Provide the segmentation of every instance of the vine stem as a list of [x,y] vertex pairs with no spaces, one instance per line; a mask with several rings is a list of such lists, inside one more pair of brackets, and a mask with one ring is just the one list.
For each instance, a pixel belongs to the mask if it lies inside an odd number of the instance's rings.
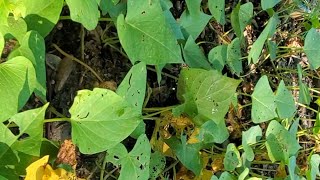
[[75,61],[83,66],[93,73],[100,82],[103,82],[103,79],[89,66],[80,60],[69,54],[64,51],[58,46],[56,44],[52,44],[53,47],[57,50],[63,55]]
[[71,121],[70,118],[54,118],[50,119],[46,119],[45,118],[44,123],[56,122],[60,122],[65,121],[70,122]]

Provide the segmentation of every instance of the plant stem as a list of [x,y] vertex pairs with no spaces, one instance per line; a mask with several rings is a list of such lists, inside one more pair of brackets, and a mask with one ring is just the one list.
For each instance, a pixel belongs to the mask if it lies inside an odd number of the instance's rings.
[[53,118],[49,119],[45,119],[44,122],[45,123],[56,122],[60,122],[65,121],[69,122],[72,120],[69,118]]
[[[59,20],[71,20],[71,17],[69,16],[60,16]],[[110,18],[99,18],[99,21],[114,21]]]
[[89,66],[80,60],[69,54],[64,51],[55,44],[52,44],[52,46],[56,49],[62,54],[67,57],[73,60],[82,65],[93,73],[100,82],[103,82],[103,79]]

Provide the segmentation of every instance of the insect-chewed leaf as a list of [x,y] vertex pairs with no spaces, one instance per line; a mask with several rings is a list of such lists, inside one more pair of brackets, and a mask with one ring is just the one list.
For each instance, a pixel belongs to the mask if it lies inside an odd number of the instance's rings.
[[300,147],[296,137],[289,133],[280,123],[275,120],[274,120],[269,123],[266,133],[266,140],[267,138],[266,144],[265,142],[268,151],[268,155],[272,162],[278,161],[282,161],[287,163],[290,157],[295,155],[301,147]]
[[1,98],[0,109],[2,110],[0,114],[0,122],[2,122],[9,118],[13,115],[17,113],[25,104],[34,90],[36,85],[36,76],[34,68],[31,62],[26,57],[18,56],[7,61],[1,64],[0,65],[0,100]]
[[120,173],[119,180],[124,180],[128,179],[128,177],[133,180],[145,180],[149,178],[149,169],[151,149],[148,139],[145,134],[139,137],[134,147],[130,153],[129,154],[123,144],[119,143],[115,147],[108,150],[108,154],[105,159],[109,162],[111,162],[116,165],[121,165],[121,169]]
[[320,33],[317,29],[313,28],[309,30],[305,39],[305,41],[304,50],[308,58],[308,60],[310,64],[311,69],[318,69],[320,66],[319,55],[320,57],[320,50],[319,52],[320,46],[319,42],[320,40]]
[[152,0],[148,1],[142,0],[128,0],[127,4],[128,8],[126,17],[119,15],[117,19],[117,28],[120,41],[122,46],[126,52],[129,58],[133,64],[137,61],[141,61],[147,64],[157,65],[161,64],[172,63],[181,63],[182,59],[180,49],[174,34],[171,29],[169,24],[166,21],[163,13],[161,8],[159,0]]
[[275,98],[277,108],[277,112],[279,116],[281,119],[288,118],[292,117],[294,114],[296,110],[294,99],[292,95],[286,87],[283,81],[281,81],[277,90]]
[[271,88],[269,84],[267,76],[262,76],[257,83],[254,89],[254,91],[251,97],[252,97],[252,107],[251,111],[252,121],[255,123],[259,123],[267,121],[272,119],[276,117],[276,113],[275,109],[276,109],[275,97]]
[[151,154],[150,169],[149,167],[150,174],[150,178],[152,179],[156,179],[159,175],[164,169],[166,164],[166,159],[164,155],[158,151],[155,151],[155,152]]
[[[19,128],[20,132],[16,135],[13,134],[9,128],[2,123],[0,123],[0,172],[3,166],[12,165],[12,162],[16,162],[17,165],[14,170],[19,176],[21,172],[23,172],[30,161],[33,161],[33,158],[41,156],[40,155],[41,142],[43,137],[43,122],[46,109],[49,105],[47,104],[40,108],[26,111],[16,114],[9,119],[9,123],[15,123]],[[17,162],[16,155],[19,159],[19,163]],[[13,155],[13,151],[15,152]]]
[[240,167],[242,163],[241,164],[241,159],[240,154],[236,147],[233,143],[229,143],[231,144],[228,144],[227,149],[224,160],[224,165],[225,169],[229,171],[233,171],[236,167]]
[[[189,100],[185,101],[186,107],[189,107],[189,109],[185,108],[184,110],[188,115],[192,114],[194,112],[198,112],[192,118],[202,121],[213,120],[218,124],[223,120],[226,113],[227,113],[228,109],[237,87],[241,81],[226,77],[222,75],[218,72],[214,70],[206,71],[207,70],[188,68],[190,69],[184,69],[181,71],[178,83],[178,98],[181,100],[186,100],[185,97],[190,97]],[[198,108],[196,109],[190,109],[190,107]],[[187,111],[193,111],[191,113],[186,112]],[[197,124],[202,124],[198,123],[194,122]]]
[[146,88],[146,80],[147,76],[146,65],[143,61],[141,63],[134,65],[127,74],[126,76],[121,83],[116,91],[118,95],[122,96],[125,100],[133,105],[133,107],[136,107],[137,111],[141,112],[144,100]]
[[141,113],[123,98],[111,90],[96,88],[92,91],[88,90],[83,90],[79,91],[70,110],[71,115],[72,135],[72,139],[75,144],[78,145],[81,152],[87,154],[91,154],[103,151],[111,148],[123,140],[130,135],[142,120]]

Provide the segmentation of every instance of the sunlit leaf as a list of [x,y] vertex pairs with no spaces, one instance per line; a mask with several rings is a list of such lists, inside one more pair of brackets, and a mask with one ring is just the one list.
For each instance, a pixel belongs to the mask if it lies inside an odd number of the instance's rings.
[[267,121],[272,119],[277,116],[276,113],[275,109],[276,109],[275,97],[271,88],[269,84],[267,76],[266,77],[265,75],[260,78],[255,87],[252,96],[252,106],[251,113],[252,121],[255,123],[259,123]]
[[4,63],[0,64],[0,97],[1,101],[0,105],[0,109],[4,110],[6,111],[1,111],[0,116],[0,122],[2,122],[9,118],[13,115],[17,113],[25,104],[34,90],[36,82],[36,77],[34,68],[32,64],[29,60],[21,56],[11,59]]
[[3,34],[0,32],[0,54],[1,56],[5,43],[5,42]]
[[0,25],[0,33],[1,31],[5,38],[6,39],[10,39],[14,37],[15,38],[20,42],[22,41],[27,31],[27,25],[25,21],[21,18],[15,19],[14,17],[10,16],[8,18],[8,25]]
[[91,30],[92,30],[97,26],[98,22],[98,18],[100,17],[100,13],[98,7],[97,1],[95,0],[87,0],[83,2],[82,1],[74,0],[66,0],[66,2],[70,10],[70,16],[73,21],[81,23],[86,29]]
[[87,90],[78,91],[78,93],[70,110],[71,115],[72,135],[72,140],[79,148],[82,153],[87,154],[91,154],[104,151],[111,148],[123,140],[130,135],[142,120],[141,115],[130,103],[126,102],[124,98],[111,91],[112,90],[95,88],[93,91]]
[[271,161],[273,162],[277,161],[281,161],[287,163],[289,159],[289,157],[294,156],[295,156],[299,149],[301,148],[296,138],[296,136],[291,135],[282,125],[275,120],[274,120],[269,123],[266,133],[266,137],[267,141],[266,142],[266,146],[268,151],[268,155]]
[[[46,37],[49,33],[54,27],[57,23],[60,17],[60,14],[62,10],[64,0],[24,0],[24,6],[26,9],[25,14],[23,14],[24,19],[26,22],[28,26],[28,30],[34,30],[38,32],[42,37]],[[91,16],[88,14],[84,15],[87,16]]]
[[247,161],[253,161],[254,157],[254,152],[250,145],[251,144],[253,144],[260,140],[260,139],[262,136],[262,131],[260,127],[261,126],[254,126],[249,129],[250,130],[244,131],[242,133],[242,143],[245,155],[246,154]]
[[45,55],[45,43],[43,38],[38,32],[34,31],[28,31],[20,42],[20,47],[15,50],[10,54],[9,58],[15,57],[18,56],[23,56],[29,59],[32,63],[34,67],[36,73],[36,77],[37,83],[35,89],[35,94],[40,97],[43,101],[46,101],[46,76]]
[[[47,104],[40,108],[26,111],[16,114],[9,119],[9,124],[16,124],[19,129],[19,134],[14,135],[8,127],[2,123],[0,123],[0,161],[2,166],[10,165],[14,165],[16,166],[14,170],[18,175],[24,174],[25,169],[28,165],[29,161],[33,161],[35,157],[40,157],[40,152],[41,144],[43,136],[43,122],[46,109],[49,105]],[[16,154],[18,157],[20,163],[14,164],[11,164],[16,161]],[[12,155],[12,151],[14,151],[15,155],[11,157],[6,156],[8,155]]]
[[224,165],[225,169],[229,171],[233,171],[235,168],[240,167],[242,163],[241,164],[241,159],[240,154],[238,150],[234,144],[233,143],[229,143],[231,144],[228,144],[227,149],[224,160]]
[[199,124],[208,120],[212,120],[219,124],[221,120],[224,120],[224,117],[228,110],[236,89],[240,82],[239,80],[232,79],[222,75],[218,72],[214,70],[208,71],[200,69],[195,69],[192,68],[188,69],[184,69],[181,71],[178,83],[178,92],[177,96],[181,101],[185,101],[185,105],[186,107],[184,111],[195,120],[196,119],[200,120]]
[[131,103],[133,107],[134,107],[138,110],[136,111],[142,112],[142,108],[144,100],[146,89],[146,81],[147,77],[146,64],[142,62],[141,63],[134,65],[127,74],[125,78],[123,79],[121,83],[117,89],[117,94],[123,97],[127,102]]
[[218,22],[222,25],[226,24],[225,23],[225,0],[209,0],[208,2],[208,6],[211,13],[216,20]]
[[141,61],[147,64],[157,65],[161,64],[172,63],[178,63],[182,62],[182,59],[180,49],[174,34],[171,29],[170,25],[166,22],[165,17],[162,11],[159,1],[132,0],[128,0],[127,4],[128,6],[127,16],[119,15],[117,22],[117,28],[120,41],[122,46],[126,52],[129,58],[134,65],[136,61]]
[[281,119],[288,118],[292,117],[296,111],[295,102],[293,97],[291,93],[286,87],[283,81],[281,81],[278,87],[275,98],[276,105],[278,114]]
[[313,28],[312,28],[308,31],[304,44],[304,50],[308,58],[308,60],[310,64],[310,68],[313,70],[318,69],[320,66],[320,60],[319,62],[320,52],[319,53],[320,44],[318,43],[320,40],[320,33],[317,29]]

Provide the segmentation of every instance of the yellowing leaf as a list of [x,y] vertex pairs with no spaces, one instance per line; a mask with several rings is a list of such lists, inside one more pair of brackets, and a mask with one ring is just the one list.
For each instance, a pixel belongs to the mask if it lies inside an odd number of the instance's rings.
[[82,180],[81,178],[77,178],[76,175],[61,168],[54,170],[52,168],[48,163],[49,156],[48,155],[36,161],[29,165],[26,169],[27,174],[25,180],[65,180],[69,179],[78,180]]
[[27,174],[25,180],[31,180],[40,179],[44,176],[45,168],[47,164],[49,157],[48,155],[34,162],[30,165],[28,166],[26,170]]

